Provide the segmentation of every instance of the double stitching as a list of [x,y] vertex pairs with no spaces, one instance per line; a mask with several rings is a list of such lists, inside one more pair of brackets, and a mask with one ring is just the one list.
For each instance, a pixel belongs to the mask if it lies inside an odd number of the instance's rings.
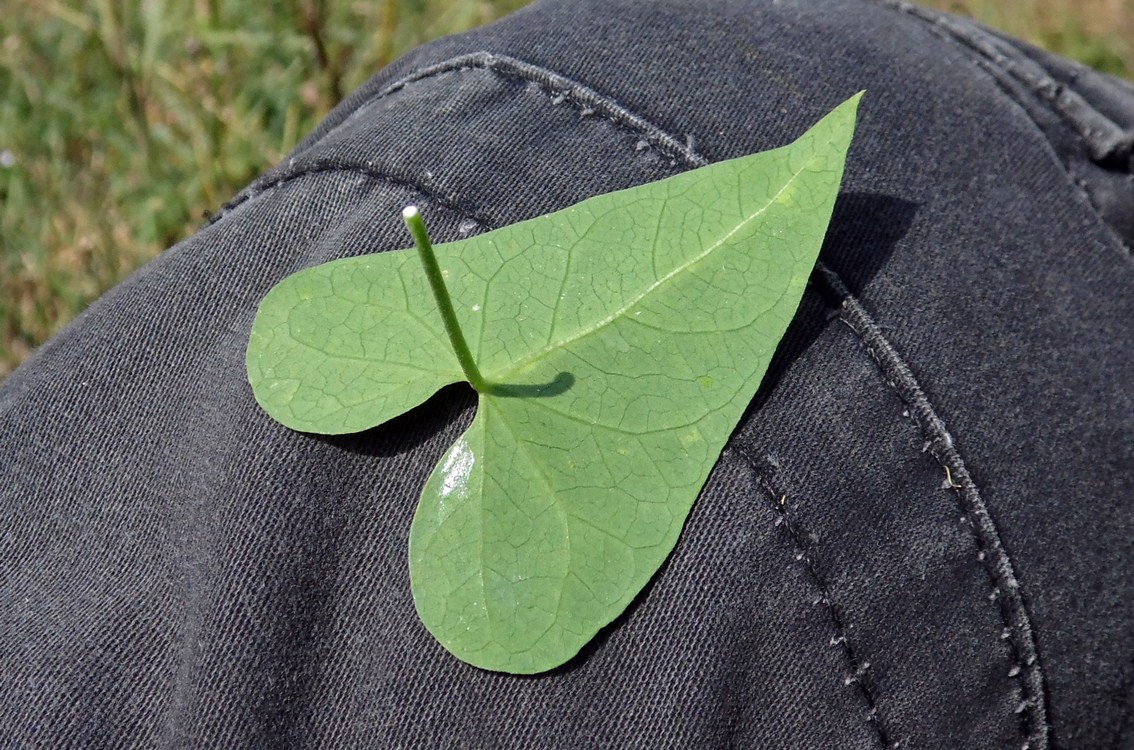
[[800,527],[789,515],[786,503],[787,492],[775,481],[767,479],[768,474],[775,474],[775,468],[769,459],[756,457],[747,446],[741,446],[738,440],[736,445],[730,445],[725,451],[739,457],[759,487],[767,496],[777,517],[774,524],[783,527],[794,550],[793,558],[800,563],[821,595],[813,601],[813,605],[822,605],[829,617],[834,634],[829,644],[840,649],[849,665],[850,673],[842,680],[845,687],[856,687],[867,705],[866,720],[871,724],[882,748],[897,748],[900,743],[892,742],[890,732],[880,714],[873,671],[870,662],[862,659],[847,637],[842,615],[831,598],[829,583],[819,570],[811,554]]
[[[1095,108],[1075,91],[1053,79],[1041,65],[1032,60],[1011,57],[1002,50],[995,37],[964,21],[898,0],[872,0],[877,3],[923,22],[940,37],[951,42],[975,65],[988,74],[995,86],[1014,104],[1050,145],[1043,128],[1016,94],[1010,82],[1024,86],[1075,132],[1086,146],[1087,155],[1094,164],[1107,168],[1119,163],[1127,173],[1134,167],[1134,129],[1124,129]],[[1070,164],[1053,148],[1052,155],[1082,198],[1091,207],[1114,242],[1129,254],[1132,249],[1106,219],[1106,213],[1081,176],[1077,175]]]
[[[675,165],[679,160],[692,167],[707,166],[708,160],[693,151],[691,139],[682,142],[648,121],[588,87],[544,68],[506,56],[481,51],[456,57],[411,73],[359,103],[358,107],[325,134],[324,138],[342,128],[369,106],[411,85],[448,73],[479,69],[489,71],[502,78],[536,84],[553,105],[568,103],[585,116],[598,115],[635,138],[634,149],[639,152],[650,146],[668,157]],[[339,171],[361,173],[418,190],[439,204],[457,210],[456,202],[448,197],[402,178],[393,177],[380,171],[370,161],[364,166],[348,163],[321,165],[305,162],[300,155],[257,179],[207,220],[206,225],[216,222],[250,199],[309,174]],[[485,228],[490,227],[487,222],[475,216],[468,216]]]
[[488,220],[463,207],[454,199],[440,191],[427,187],[421,183],[393,175],[381,169],[372,161],[362,165],[347,161],[330,158],[312,160],[297,164],[289,164],[286,168],[270,172],[247,188],[231,201],[223,205],[218,213],[209,217],[206,226],[219,221],[241,205],[254,198],[261,196],[298,179],[321,174],[355,174],[377,182],[383,182],[393,186],[413,190],[434,204],[456,212],[464,219],[472,220],[482,229],[492,228]]
[[481,51],[456,57],[410,74],[363,101],[355,111],[348,116],[340,126],[355,116],[365,107],[411,84],[449,72],[483,68],[502,77],[539,85],[553,104],[569,103],[585,115],[599,115],[612,122],[621,129],[642,139],[674,160],[682,159],[699,167],[709,162],[695,153],[688,139],[683,143],[648,121],[588,87],[545,68],[507,56]]
[[909,368],[866,310],[831,270],[820,267],[820,277],[841,301],[839,316],[857,335],[867,352],[880,368],[884,380],[910,408],[922,430],[927,450],[946,471],[948,485],[955,493],[976,540],[977,557],[993,584],[989,599],[997,604],[1004,626],[1001,637],[1010,647],[1013,662],[1008,672],[1009,678],[1019,678],[1021,698],[1015,709],[1025,741],[1023,750],[1047,750],[1049,743],[1049,729],[1046,712],[1046,690],[1030,620],[1013,565],[1001,542],[999,532],[947,429]]
[[1015,100],[1010,90],[1004,86],[1002,78],[1007,77],[1024,86],[1041,100],[1081,137],[1087,146],[1091,159],[1099,164],[1129,159],[1134,148],[1134,130],[1125,130],[1094,107],[1075,91],[1053,79],[1041,65],[1031,59],[1014,57],[1005,53],[995,37],[964,21],[916,6],[902,0],[876,0],[882,4],[923,21],[942,36],[952,40],[968,51],[970,60],[988,72],[1007,95]]
[[[1020,595],[1014,569],[1000,542],[998,532],[949,435],[910,372],[863,309],[834,272],[820,262],[816,270],[843,300],[840,316],[853,329],[884,372],[887,381],[917,412],[934,456],[958,482],[958,495],[968,516],[973,519],[979,559],[992,580],[1005,626],[1004,637],[1012,646],[1016,659],[1010,675],[1021,675],[1023,699],[1018,707],[1022,731],[1028,740],[1027,750],[1046,750],[1048,733],[1043,681],[1027,612]],[[507,57],[481,52],[461,56],[410,74],[362,102],[358,108],[327,133],[332,133],[354,117],[362,108],[405,87],[448,72],[483,69],[504,77],[538,84],[553,105],[568,101],[583,114],[598,113],[614,124],[691,169],[708,163],[688,142],[684,143],[641,117],[587,87],[544,68]],[[269,172],[239,194],[209,221],[215,222],[246,201],[302,177],[319,173],[349,172],[413,189],[489,229],[491,224],[460,208],[451,198],[414,182],[388,175],[369,163],[365,165],[316,160],[303,165],[291,163],[279,171]],[[793,537],[797,550],[822,593],[836,629],[836,639],[850,662],[853,674],[844,684],[858,686],[871,709],[868,716],[884,746],[890,738],[878,711],[872,682],[864,679],[870,667],[846,641],[838,612],[832,607],[822,578],[816,573],[799,539]],[[751,467],[752,463],[739,445],[732,447]],[[790,536],[793,528],[785,515],[780,515]]]

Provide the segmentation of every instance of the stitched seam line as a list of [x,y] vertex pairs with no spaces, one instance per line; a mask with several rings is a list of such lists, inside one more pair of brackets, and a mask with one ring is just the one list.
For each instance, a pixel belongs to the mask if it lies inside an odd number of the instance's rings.
[[1008,56],[997,47],[998,40],[993,36],[962,23],[947,15],[920,8],[902,0],[877,0],[884,5],[922,20],[942,35],[977,53],[980,57],[969,56],[972,60],[991,73],[994,80],[1006,75],[1023,85],[1044,102],[1087,143],[1092,160],[1100,162],[1128,153],[1134,143],[1134,131],[1126,131],[1100,112],[1075,91],[1053,79],[1039,63],[1025,57],[1021,61]]
[[355,174],[374,180],[415,191],[434,204],[451,210],[477,223],[480,228],[492,228],[489,221],[461,206],[459,202],[440,191],[426,187],[420,183],[385,172],[373,164],[357,165],[332,159],[319,159],[265,175],[268,180],[258,180],[230,202],[225,204],[217,214],[208,218],[206,226],[218,221],[242,204],[295,180],[309,176],[321,174]]
[[[882,5],[911,16],[925,23],[940,37],[955,44],[971,62],[986,72],[999,90],[1017,107],[1050,146],[1050,141],[1039,124],[1003,79],[1006,75],[1029,89],[1048,105],[1060,118],[1072,128],[1087,145],[1088,154],[1093,162],[1100,163],[1131,153],[1134,148],[1134,131],[1126,132],[1096,110],[1079,95],[1048,76],[1038,64],[1029,60],[1028,71],[1022,71],[1020,64],[1006,56],[994,46],[949,18],[899,0],[872,0]],[[1082,197],[1093,210],[1105,231],[1117,245],[1128,253],[1133,251],[1104,218],[1102,208],[1094,198],[1083,180],[1072,172],[1070,165],[1051,147],[1052,156]]]
[[709,162],[694,151],[690,142],[682,143],[652,123],[587,86],[540,66],[503,55],[481,51],[459,56],[410,74],[362,102],[357,110],[345,119],[344,124],[365,107],[411,84],[448,72],[475,69],[486,69],[503,77],[538,84],[554,104],[569,103],[584,115],[599,114],[625,130],[643,138],[672,159],[680,159],[700,167]]
[[786,503],[786,493],[774,486],[765,476],[765,461],[757,457],[747,447],[737,444],[725,449],[741,458],[758,485],[767,494],[777,518],[773,524],[783,527],[794,549],[793,558],[801,564],[820,595],[811,605],[822,605],[829,617],[834,633],[828,645],[840,648],[850,668],[850,673],[842,679],[844,687],[854,687],[866,702],[868,709],[865,719],[870,724],[883,748],[897,747],[897,743],[891,743],[890,733],[880,714],[876,694],[876,685],[870,662],[862,659],[846,636],[846,630],[839,610],[832,600],[828,583],[818,570],[799,529],[789,516]]
[[[346,125],[366,107],[413,84],[447,73],[476,69],[488,70],[502,77],[537,85],[553,105],[569,103],[584,116],[599,114],[623,131],[633,135],[667,156],[674,162],[680,161],[691,167],[707,166],[708,160],[693,151],[692,140],[688,139],[684,144],[652,123],[586,86],[544,68],[509,57],[481,51],[456,57],[441,63],[418,70],[402,78],[361,102],[358,108],[325,134],[323,139]],[[365,166],[342,164],[337,168],[328,162],[309,162],[272,170],[255,181],[222,206],[216,214],[207,218],[206,225],[214,223],[248,200],[308,174],[340,171],[370,174],[374,167],[370,163]],[[428,196],[431,192],[414,183],[377,172],[380,178],[420,190]],[[431,193],[441,206],[454,207],[455,201],[436,191]],[[483,219],[471,216],[485,227],[490,226]]]
[[1020,593],[1018,579],[1011,561],[1001,542],[999,532],[948,431],[909,368],[862,305],[850,293],[838,276],[821,266],[821,276],[841,300],[840,317],[857,335],[867,352],[880,368],[885,381],[910,408],[922,430],[926,449],[947,472],[948,483],[954,492],[976,538],[977,557],[993,584],[990,600],[997,603],[1004,627],[1000,637],[1010,645],[1012,664],[1007,676],[1019,679],[1020,700],[1015,709],[1019,717],[1020,731],[1026,742],[1023,750],[1047,750],[1049,743],[1045,683],[1026,606]]
[[[691,137],[683,146],[678,140],[650,122],[588,88],[546,69],[510,58],[482,52],[458,57],[408,75],[365,101],[324,137],[341,127],[364,107],[412,83],[455,70],[482,68],[538,84],[554,105],[567,101],[578,107],[582,115],[599,112],[621,129],[641,137],[655,147],[691,169],[706,165],[710,162],[694,150]],[[785,514],[781,516],[810,574],[823,595],[822,599],[837,632],[833,643],[842,646],[853,673],[844,679],[844,685],[857,685],[869,708],[867,717],[884,747],[890,747],[888,732],[879,714],[868,662],[860,663],[844,637],[841,617],[826,594],[826,587],[814,568]],[[319,172],[352,171],[413,189],[477,221],[486,228],[492,228],[487,220],[473,217],[447,197],[410,181],[391,177],[377,170],[328,164],[321,168],[305,167],[281,174],[268,173],[223,207],[222,212],[210,221],[219,220],[226,213],[250,198],[305,175]],[[760,474],[753,469],[757,478],[774,499],[779,496],[770,490]]]

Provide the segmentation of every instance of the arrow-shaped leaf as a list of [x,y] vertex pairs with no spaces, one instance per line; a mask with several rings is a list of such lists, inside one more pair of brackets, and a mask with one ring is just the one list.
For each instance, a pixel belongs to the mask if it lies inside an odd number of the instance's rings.
[[[436,248],[438,263],[474,360],[484,377],[474,422],[443,457],[425,485],[410,533],[410,575],[420,619],[439,641],[462,660],[489,669],[520,673],[542,672],[566,661],[631,602],[671,552],[691,505],[752,396],[798,304],[831,215],[855,121],[858,96],[845,102],[791,146],[701,168],[644,186],[592,198],[558,212]],[[258,402],[277,420],[297,430],[337,434],[367,429],[409,410],[449,383],[466,380],[421,265],[413,251],[396,251],[332,262],[288,277],[266,296],[252,330],[247,369]]]

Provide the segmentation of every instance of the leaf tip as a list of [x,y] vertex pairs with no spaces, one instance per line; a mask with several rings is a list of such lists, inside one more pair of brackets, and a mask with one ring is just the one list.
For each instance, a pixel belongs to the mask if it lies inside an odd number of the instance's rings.
[[831,114],[840,111],[849,110],[852,114],[856,114],[862,99],[867,92],[863,89],[858,91],[849,97],[839,106],[832,110]]

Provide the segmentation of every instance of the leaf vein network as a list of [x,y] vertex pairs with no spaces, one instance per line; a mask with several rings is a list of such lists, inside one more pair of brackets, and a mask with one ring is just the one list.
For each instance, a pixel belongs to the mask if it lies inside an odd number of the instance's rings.
[[560,349],[608,325],[613,321],[621,317],[646,297],[684,271],[712,254],[733,236],[752,221],[763,215],[770,206],[794,184],[816,159],[813,157],[790,177],[775,195],[770,198],[763,206],[740,222],[719,239],[692,258],[682,263],[649,285],[642,291],[616,310],[590,326],[585,326],[577,332],[552,346],[546,346],[523,360],[512,365],[511,369],[505,372],[496,374],[505,376],[517,372],[539,360],[555,350]]

